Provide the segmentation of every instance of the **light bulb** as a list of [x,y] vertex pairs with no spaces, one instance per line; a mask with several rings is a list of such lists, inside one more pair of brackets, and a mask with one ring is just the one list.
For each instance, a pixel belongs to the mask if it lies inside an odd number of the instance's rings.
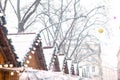
[[13,76],[14,74],[14,72],[11,72],[10,75]]
[[4,67],[7,68],[8,66],[8,64],[5,64]]
[[55,62],[55,59],[53,59],[53,62]]
[[34,48],[33,46],[33,50],[36,50],[35,46]]
[[24,67],[28,67],[28,65],[26,64],[24,64]]
[[53,57],[56,58],[56,56]]
[[37,40],[38,44],[40,41],[41,40]]
[[36,52],[32,51],[30,52],[33,54]]
[[15,71],[18,73],[20,73],[20,71]]
[[2,68],[2,65],[0,65],[0,68]]
[[41,37],[39,37],[37,38],[41,40]]
[[13,66],[13,64],[10,64],[9,67],[12,68]]
[[31,59],[33,57],[29,55],[29,59]]
[[35,43],[36,47],[38,44],[39,43]]
[[29,64],[30,63],[27,59],[26,63]]

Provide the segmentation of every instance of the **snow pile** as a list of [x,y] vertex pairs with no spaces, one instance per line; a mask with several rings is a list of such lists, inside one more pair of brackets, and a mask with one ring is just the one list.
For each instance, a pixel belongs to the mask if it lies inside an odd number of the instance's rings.
[[40,70],[36,70],[30,69],[32,70],[26,70],[21,74],[20,75],[19,80],[78,80],[78,77],[77,76],[73,76],[64,74],[62,72],[58,72],[46,71]]

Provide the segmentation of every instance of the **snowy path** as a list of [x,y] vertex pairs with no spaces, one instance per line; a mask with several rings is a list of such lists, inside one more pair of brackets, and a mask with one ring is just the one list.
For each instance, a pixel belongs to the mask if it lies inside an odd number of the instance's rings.
[[38,70],[32,70],[28,71],[24,71],[20,76],[19,80],[79,80],[77,78],[79,77],[71,77],[70,75],[66,75],[60,72],[44,71]]

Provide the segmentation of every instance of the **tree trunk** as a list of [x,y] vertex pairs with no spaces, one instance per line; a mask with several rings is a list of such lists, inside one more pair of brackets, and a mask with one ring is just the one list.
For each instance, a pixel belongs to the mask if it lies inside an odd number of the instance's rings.
[[23,23],[19,23],[18,26],[18,32],[24,32],[24,27]]

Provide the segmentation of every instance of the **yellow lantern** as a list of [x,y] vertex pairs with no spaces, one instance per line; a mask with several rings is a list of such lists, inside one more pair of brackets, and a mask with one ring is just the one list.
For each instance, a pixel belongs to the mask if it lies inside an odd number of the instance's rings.
[[104,29],[103,31],[103,28],[99,28],[98,31],[99,33],[103,33]]

